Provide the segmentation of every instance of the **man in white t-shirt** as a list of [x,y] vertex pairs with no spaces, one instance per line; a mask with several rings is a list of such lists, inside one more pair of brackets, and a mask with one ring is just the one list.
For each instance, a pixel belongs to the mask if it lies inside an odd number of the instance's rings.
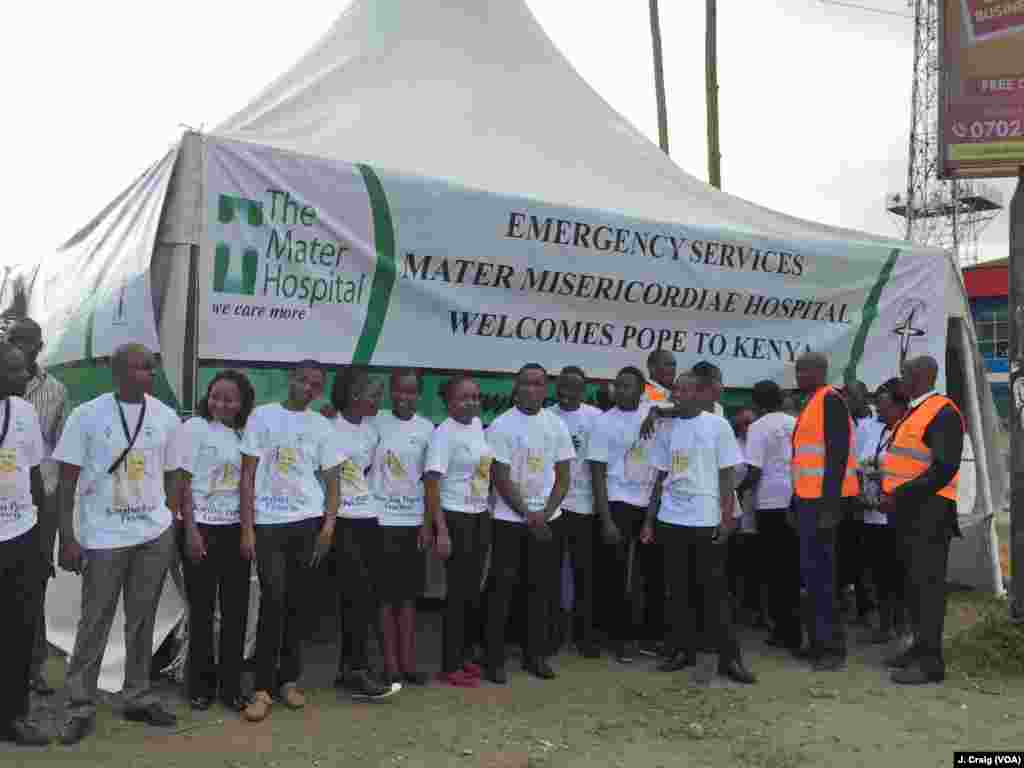
[[799,608],[800,577],[799,564],[799,540],[796,532],[786,519],[792,499],[792,438],[797,419],[783,411],[784,395],[779,385],[770,379],[754,383],[752,398],[759,416],[748,429],[746,447],[747,474],[738,487],[740,494],[753,491],[757,528],[766,557],[763,579],[766,587],[766,610],[773,626],[773,632],[766,642],[770,645],[797,651],[802,639]]
[[87,735],[94,726],[98,676],[118,602],[123,591],[126,651],[124,696],[124,718],[168,728],[178,721],[149,690],[155,614],[175,545],[170,503],[177,498],[172,485],[176,461],[170,445],[181,420],[172,409],[146,393],[152,388],[155,366],[153,354],[141,344],[128,344],[118,348],[110,361],[116,390],[81,405],[72,412],[53,455],[61,465],[58,495],[61,568],[82,574],[81,617],[67,671],[68,719],[61,733],[61,742],[74,745]]
[[570,555],[573,575],[573,638],[581,654],[588,658],[597,658],[600,654],[599,647],[594,637],[594,561],[593,557],[595,532],[599,537],[600,518],[594,514],[591,471],[586,461],[590,439],[601,411],[593,406],[582,402],[585,393],[586,379],[583,370],[573,365],[562,369],[556,384],[557,404],[548,409],[563,421],[570,434],[576,454],[571,466],[570,489],[562,504],[563,514],[555,525],[561,528],[566,549]]
[[[742,460],[732,429],[724,418],[702,411],[700,378],[691,373],[678,377],[673,395],[682,413],[659,429],[652,452],[652,463],[657,471],[657,478],[641,536],[644,542],[660,539],[672,603],[673,627],[666,661],[658,668],[672,673],[694,664],[698,653],[705,654],[697,671],[697,682],[708,683],[713,669],[709,666],[717,652],[719,672],[738,682],[750,684],[757,681],[743,664],[730,613],[725,574],[726,541],[735,524],[734,469]],[[703,608],[703,632],[698,631],[697,605]]]
[[0,741],[11,741],[22,746],[43,746],[49,743],[50,737],[30,720],[30,683],[34,635],[47,575],[47,561],[42,550],[40,518],[46,513],[40,464],[44,457],[44,444],[39,421],[33,407],[20,397],[29,378],[23,353],[12,345],[0,341],[0,495],[0,614],[3,618],[3,652],[0,656]]
[[340,500],[339,489],[340,466],[344,458],[331,422],[308,406],[323,393],[325,374],[318,362],[308,360],[297,363],[289,373],[287,401],[257,407],[248,419],[241,447],[242,463],[240,490],[241,544],[243,557],[256,560],[261,589],[253,700],[243,713],[246,720],[259,723],[269,714],[275,692],[288,708],[301,709],[306,699],[298,685],[303,669],[303,652],[309,638],[314,607],[318,604],[310,575],[331,548]]
[[653,441],[642,437],[640,431],[650,406],[640,403],[645,383],[642,372],[631,366],[618,372],[614,389],[616,407],[598,416],[589,444],[587,458],[592,473],[592,489],[596,513],[601,521],[601,533],[605,546],[603,569],[607,575],[608,621],[617,661],[628,664],[633,660],[636,642],[641,639],[651,646],[664,637],[663,618],[651,619],[651,613],[641,625],[636,622],[641,582],[644,588],[645,604],[649,607],[659,604],[658,593],[662,565],[655,546],[637,547],[655,477],[649,454]]
[[[569,489],[571,472],[570,463],[575,454],[569,432],[559,418],[542,407],[547,389],[547,373],[539,364],[528,364],[518,372],[515,385],[515,406],[498,417],[487,430],[487,440],[494,452],[493,475],[497,496],[494,512],[494,531],[491,561],[492,585],[488,602],[486,626],[486,678],[500,685],[508,681],[505,669],[505,630],[513,588],[522,580],[527,588],[526,643],[523,668],[540,679],[550,679],[556,676],[549,664],[551,624],[555,612],[553,584],[559,581],[559,546],[550,524],[561,514],[561,505]],[[521,573],[525,561],[526,574]]]

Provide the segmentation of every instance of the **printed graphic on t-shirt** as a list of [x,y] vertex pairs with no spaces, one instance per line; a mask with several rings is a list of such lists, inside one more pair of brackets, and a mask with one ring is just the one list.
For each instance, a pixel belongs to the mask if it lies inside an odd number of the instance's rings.
[[480,502],[486,500],[489,492],[489,486],[490,472],[493,459],[488,456],[483,456],[480,460],[474,473],[470,481],[470,497],[472,501]]
[[672,475],[678,475],[685,474],[689,466],[690,461],[688,455],[685,451],[677,450],[672,453]]
[[216,468],[211,479],[210,487],[212,493],[222,492],[226,493],[238,491],[240,486],[240,474],[238,469],[233,463],[225,463],[220,467]]
[[391,450],[387,450],[382,465],[382,496],[416,495],[418,478],[413,478],[402,462],[399,456]]
[[645,483],[651,481],[653,474],[652,468],[648,461],[648,457],[646,441],[637,440],[627,451],[624,463],[624,477],[628,482]]
[[113,475],[113,503],[111,514],[121,517],[123,524],[148,519],[156,508],[151,504],[145,504],[147,475],[153,473],[155,464],[151,457],[147,457],[147,452],[139,450],[131,450]]
[[367,480],[364,473],[357,464],[350,459],[346,459],[340,466],[340,480],[341,492],[343,496],[354,496],[368,493],[369,491]]
[[513,461],[515,476],[521,488],[528,506],[535,509],[544,504],[544,493],[545,465],[544,456],[541,451],[532,450],[527,446],[517,446],[514,452]]
[[17,467],[17,449],[13,448],[0,449],[0,496],[9,496],[14,495],[17,489],[17,480],[18,476]]
[[298,449],[290,446],[279,446],[274,450],[271,462],[270,481],[270,494],[279,497],[301,495],[301,479],[298,465],[300,457]]

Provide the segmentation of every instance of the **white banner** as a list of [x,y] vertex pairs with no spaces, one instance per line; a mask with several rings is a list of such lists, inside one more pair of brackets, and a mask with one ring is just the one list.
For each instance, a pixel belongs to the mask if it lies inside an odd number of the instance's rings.
[[807,349],[828,353],[835,381],[853,374],[873,387],[897,373],[901,356],[928,353],[945,360],[947,262],[931,254],[902,251],[874,243],[777,240],[717,229],[692,228],[469,190],[439,181],[397,175],[248,144],[207,139],[206,222],[200,282],[199,357],[209,361],[260,362],[314,358],[326,363],[364,363],[509,372],[532,360],[555,371],[567,364],[581,365],[594,378],[610,378],[622,365],[642,365],[651,350],[661,346],[675,352],[680,369],[706,358],[722,367],[727,387],[747,387],[767,377],[791,386],[794,360]]
[[159,353],[150,282],[150,265],[166,193],[178,154],[176,146],[138,179],[82,230],[73,237],[51,258],[42,261],[30,295],[29,315],[41,324],[45,343],[40,360],[47,366],[108,356],[123,343],[140,343]]

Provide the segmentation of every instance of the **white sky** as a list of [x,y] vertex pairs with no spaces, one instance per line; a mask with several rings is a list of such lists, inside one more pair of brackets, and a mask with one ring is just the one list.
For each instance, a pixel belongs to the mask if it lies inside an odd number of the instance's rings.
[[[40,1],[14,4],[5,11],[6,40],[0,50],[8,103],[0,129],[4,183],[0,190],[6,230],[0,264],[27,263],[54,251],[173,143],[186,126],[209,129],[246,105],[265,85],[287,68],[324,32],[346,3],[342,0],[301,0],[283,5],[242,0],[178,0],[168,3],[104,0],[94,3]],[[719,0],[719,65],[723,189],[760,204],[823,223],[893,235],[903,231],[883,208],[885,193],[905,190],[913,21],[838,7],[815,0]],[[580,73],[611,104],[656,142],[657,134],[647,3],[643,0],[526,0],[542,25]],[[704,88],[704,4],[698,0],[663,0],[661,10],[672,158],[688,172],[706,179]],[[983,259],[1007,256],[1008,218],[1002,214],[983,235]],[[866,4],[906,13],[906,0],[857,0]],[[999,182],[1008,204],[1013,182]]]

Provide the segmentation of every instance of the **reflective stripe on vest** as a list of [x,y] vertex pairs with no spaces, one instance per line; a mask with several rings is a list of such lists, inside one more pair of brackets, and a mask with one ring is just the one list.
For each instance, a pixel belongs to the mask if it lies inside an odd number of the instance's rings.
[[[952,407],[963,423],[963,417],[956,405],[948,398],[940,395],[933,395],[914,409],[898,424],[892,441],[881,460],[881,468],[883,472],[882,486],[884,493],[891,493],[897,488],[919,477],[927,471],[932,464],[933,454],[924,441],[925,432],[937,414],[945,407]],[[956,502],[958,498],[959,469],[948,484],[938,491],[937,495]]]
[[[824,410],[825,397],[830,394],[837,394],[832,387],[826,386],[818,390],[811,398],[799,416],[793,435],[793,450],[792,473],[794,496],[804,499],[819,499],[823,497],[826,453]],[[859,494],[859,482],[856,470],[857,464],[854,446],[854,424],[848,414],[849,430],[849,452],[841,489],[841,497],[853,497]]]

